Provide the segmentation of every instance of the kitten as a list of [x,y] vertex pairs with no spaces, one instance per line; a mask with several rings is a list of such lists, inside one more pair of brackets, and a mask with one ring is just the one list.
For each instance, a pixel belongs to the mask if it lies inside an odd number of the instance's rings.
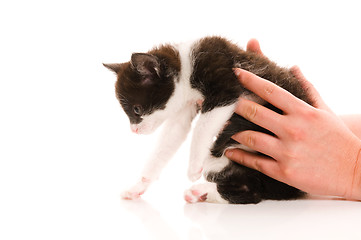
[[233,113],[239,96],[251,99],[275,111],[282,113],[279,109],[264,101],[243,87],[238,80],[232,69],[238,67],[254,73],[261,77],[273,82],[290,92],[297,97],[311,104],[307,94],[290,70],[278,66],[266,58],[255,53],[245,51],[226,39],[219,37],[206,37],[190,43],[174,45],[168,44],[157,47],[147,53],[133,53],[129,62],[118,64],[105,64],[103,65],[117,74],[116,91],[116,96],[129,118],[131,130],[138,134],[150,134],[164,122],[164,127],[158,145],[146,165],[140,181],[132,188],[121,196],[126,199],[138,198],[159,175],[162,169],[173,155],[185,139],[190,130],[192,121],[196,115],[200,115],[193,132],[188,171],[188,176],[191,181],[197,181],[203,174],[207,182],[195,185],[185,192],[185,200],[192,203],[205,201],[209,202],[242,204],[257,203],[264,199],[273,199],[277,200],[301,198],[305,193],[295,188],[270,178],[259,172],[233,162],[226,158],[224,153],[227,148],[242,147],[230,137],[239,131],[254,130],[272,134],[266,130]]

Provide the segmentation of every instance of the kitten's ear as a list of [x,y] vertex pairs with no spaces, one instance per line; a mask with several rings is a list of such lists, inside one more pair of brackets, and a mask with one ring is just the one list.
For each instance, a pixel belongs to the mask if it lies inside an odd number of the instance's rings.
[[105,64],[103,63],[104,66],[110,70],[116,73],[117,73],[122,69],[123,65],[124,64],[117,63],[109,64]]
[[157,57],[153,55],[149,54],[141,53],[133,53],[131,59],[131,64],[136,70],[138,72],[149,80],[155,80],[153,79],[160,76],[160,63]]

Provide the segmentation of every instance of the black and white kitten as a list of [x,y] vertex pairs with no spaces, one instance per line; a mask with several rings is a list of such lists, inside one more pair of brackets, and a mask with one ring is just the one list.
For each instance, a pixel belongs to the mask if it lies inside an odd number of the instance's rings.
[[119,64],[103,64],[117,74],[116,95],[129,118],[131,130],[139,134],[150,134],[164,122],[164,126],[159,143],[144,169],[141,180],[132,188],[121,196],[126,199],[138,198],[159,175],[162,169],[173,155],[185,139],[191,128],[192,119],[199,113],[200,115],[193,132],[188,171],[188,176],[191,181],[197,181],[203,174],[207,182],[195,185],[184,193],[186,201],[191,202],[205,201],[210,202],[246,204],[259,202],[263,199],[273,199],[277,200],[301,198],[305,193],[297,189],[268,177],[261,173],[230,161],[224,154],[226,149],[241,147],[238,143],[232,140],[231,136],[240,131],[253,130],[271,133],[234,113],[237,100],[240,96],[251,99],[277,112],[282,112],[241,86],[232,69],[237,67],[247,70],[278,85],[287,90],[297,97],[311,104],[307,94],[290,70],[278,66],[266,58],[255,53],[245,51],[224,38],[216,37],[208,37],[186,44],[172,45],[162,45],[146,53],[134,53],[131,57],[131,61]]

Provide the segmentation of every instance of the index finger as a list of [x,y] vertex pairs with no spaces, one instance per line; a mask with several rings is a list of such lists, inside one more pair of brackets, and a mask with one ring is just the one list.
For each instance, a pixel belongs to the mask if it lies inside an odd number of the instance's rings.
[[301,100],[297,98],[289,92],[273,83],[258,76],[252,73],[242,69],[236,68],[234,71],[239,80],[243,86],[257,95],[274,106],[278,108],[287,113],[293,112],[296,106],[299,106],[300,104],[304,105],[305,103]]

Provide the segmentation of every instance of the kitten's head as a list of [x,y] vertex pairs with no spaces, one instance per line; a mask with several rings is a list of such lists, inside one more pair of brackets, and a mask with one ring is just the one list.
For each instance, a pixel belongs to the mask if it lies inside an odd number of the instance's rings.
[[174,73],[170,74],[166,64],[155,56],[150,54],[140,53],[132,54],[131,60],[132,61],[120,64],[105,64],[103,65],[117,74],[117,81],[115,85],[116,96],[125,112],[129,118],[131,129],[134,133],[147,134],[152,133],[167,118],[170,113],[166,109],[167,103],[174,91],[175,86],[174,79]]

